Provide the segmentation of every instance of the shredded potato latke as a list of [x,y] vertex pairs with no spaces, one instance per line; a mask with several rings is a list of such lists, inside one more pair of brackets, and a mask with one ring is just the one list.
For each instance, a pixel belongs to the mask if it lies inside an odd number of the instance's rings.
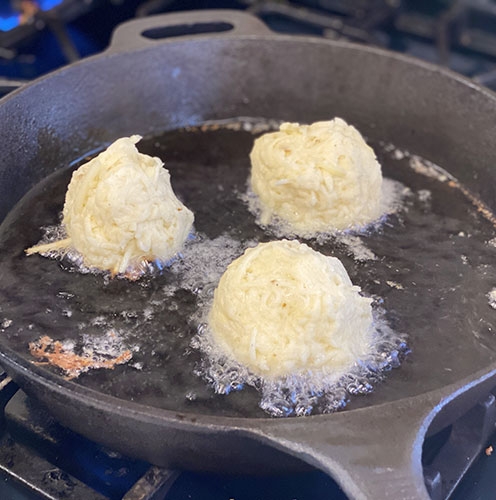
[[268,243],[262,243],[245,251],[243,255],[231,263],[223,275],[215,292],[213,304],[209,314],[208,323],[215,342],[225,354],[246,367],[255,374],[269,379],[319,369],[325,373],[345,372],[360,358],[369,353],[372,331],[371,299],[359,295],[360,288],[352,284],[344,267],[337,258],[325,256],[296,241],[282,240]]
[[135,145],[142,137],[136,135],[119,139],[96,157],[76,170],[73,175],[66,194],[63,212],[63,225],[67,234],[66,239],[36,246],[25,250],[27,254],[44,253],[54,250],[74,249],[82,255],[84,265],[116,274],[130,272],[143,261],[150,262],[156,260],[165,262],[175,256],[181,249],[192,227],[194,216],[176,197],[171,186],[169,173],[163,166],[163,162],[158,158],[139,153]]
[[300,236],[311,236],[319,232],[327,232],[366,225],[380,217],[382,179],[381,168],[371,147],[367,145],[359,132],[339,117],[331,121],[316,122],[310,125],[300,125],[296,123],[282,123],[279,131],[265,134],[256,140],[250,155],[251,161],[251,187],[260,200],[261,215],[260,222],[267,226],[275,216],[288,225],[291,231]]

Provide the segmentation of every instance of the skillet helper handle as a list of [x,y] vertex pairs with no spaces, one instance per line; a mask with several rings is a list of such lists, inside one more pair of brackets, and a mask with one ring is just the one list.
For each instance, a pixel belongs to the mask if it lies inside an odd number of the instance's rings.
[[430,421],[431,410],[435,405],[428,407],[420,404],[416,398],[357,410],[351,413],[345,412],[333,414],[331,419],[326,416],[305,417],[292,421],[270,420],[257,437],[282,451],[288,452],[332,476],[350,498],[354,500],[429,500],[430,496],[425,486],[422,465],[422,446],[426,430]]
[[165,14],[136,19],[122,24],[114,31],[107,53],[114,53],[143,48],[165,42],[179,39],[191,39],[199,36],[220,37],[259,35],[266,35],[272,33],[265,24],[254,16],[241,11],[233,10],[212,9]]

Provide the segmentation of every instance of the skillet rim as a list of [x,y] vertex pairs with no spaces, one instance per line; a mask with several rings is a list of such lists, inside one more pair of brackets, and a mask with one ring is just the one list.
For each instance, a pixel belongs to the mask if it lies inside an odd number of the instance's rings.
[[[273,417],[269,416],[257,417],[236,417],[177,411],[155,407],[118,398],[78,384],[33,364],[12,351],[13,357],[8,358],[5,352],[0,352],[0,361],[6,360],[7,366],[14,368],[19,376],[25,376],[36,383],[72,400],[81,401],[97,410],[114,412],[118,407],[119,413],[131,418],[138,416],[140,421],[153,421],[183,430],[207,430],[213,432],[243,430],[250,431],[267,429],[280,422],[291,425],[299,425],[302,421],[313,422],[331,419],[337,415],[354,415],[371,413],[385,409],[393,410],[411,402],[416,402],[420,405],[425,404],[424,418],[430,416],[429,422],[449,403],[469,390],[496,375],[496,361],[484,368],[454,383],[422,393],[374,405],[351,409],[344,408],[340,411],[324,414],[314,414],[298,417]],[[431,406],[432,401],[437,401],[435,405]],[[8,347],[3,351],[11,351]],[[17,377],[12,377],[15,383]]]

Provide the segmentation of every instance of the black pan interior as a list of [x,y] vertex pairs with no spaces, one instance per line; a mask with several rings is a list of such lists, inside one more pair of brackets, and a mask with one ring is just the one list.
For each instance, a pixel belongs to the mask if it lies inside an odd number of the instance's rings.
[[[28,343],[46,334],[56,339],[79,339],[83,333],[98,336],[109,324],[125,333],[126,343],[139,347],[130,364],[117,367],[113,370],[96,370],[80,376],[75,382],[104,394],[145,405],[188,413],[229,416],[266,417],[258,406],[259,394],[251,387],[225,396],[217,395],[194,371],[202,355],[189,347],[197,325],[198,296],[189,289],[178,288],[172,296],[164,292],[173,280],[183,279],[165,270],[162,274],[133,282],[117,279],[106,282],[102,276],[76,274],[66,264],[38,256],[26,257],[23,251],[41,238],[40,227],[57,223],[72,169],[60,164],[60,169],[27,194],[5,220],[0,231],[0,318],[2,322],[2,345],[29,361]],[[321,244],[311,240],[305,242],[323,253],[340,257],[354,282],[361,286],[364,292],[382,299],[388,322],[397,331],[407,333],[411,353],[399,369],[393,370],[371,395],[351,398],[348,410],[417,395],[461,380],[496,360],[496,311],[489,306],[487,295],[496,283],[494,264],[496,247],[487,243],[495,236],[494,227],[461,191],[444,182],[413,172],[407,158],[399,159],[381,143],[372,142],[386,177],[399,181],[412,191],[402,211],[388,217],[380,227],[361,235],[362,242],[376,255],[377,260],[357,261],[347,247],[336,241]],[[245,192],[249,169],[248,155],[255,136],[249,131],[212,127],[202,129],[197,127],[170,131],[144,139],[139,146],[140,151],[163,158],[171,174],[174,190],[195,214],[195,229],[202,241],[211,241],[223,235],[239,244],[240,252],[251,242],[275,239],[273,234],[258,227],[239,194]],[[430,199],[421,195],[430,190]]]

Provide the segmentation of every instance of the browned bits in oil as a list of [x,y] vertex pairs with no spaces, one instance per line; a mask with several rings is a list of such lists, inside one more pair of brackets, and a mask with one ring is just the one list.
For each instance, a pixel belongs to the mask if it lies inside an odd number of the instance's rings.
[[65,373],[67,379],[70,380],[91,369],[100,369],[98,368],[112,369],[117,365],[127,363],[132,357],[131,351],[127,350],[115,357],[105,358],[93,352],[86,353],[79,355],[68,349],[59,341],[55,341],[50,337],[46,335],[36,341],[29,343],[29,349],[32,356],[38,360],[37,364],[48,364],[57,367]]

